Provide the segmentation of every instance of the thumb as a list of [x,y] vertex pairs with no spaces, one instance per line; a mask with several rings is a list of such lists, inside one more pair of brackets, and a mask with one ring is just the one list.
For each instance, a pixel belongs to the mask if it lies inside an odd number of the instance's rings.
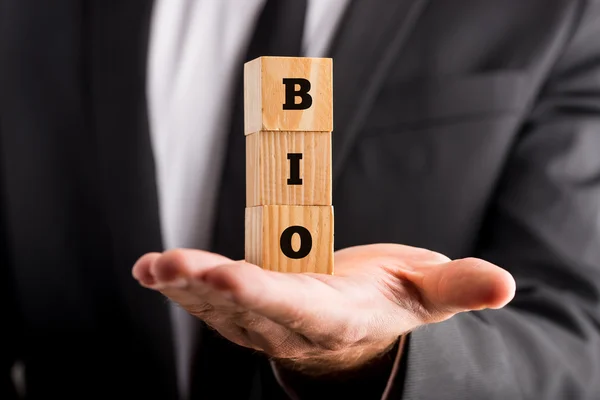
[[487,308],[496,309],[502,308],[514,298],[516,284],[511,274],[505,270],[489,262],[475,258],[466,258],[443,263],[418,267],[419,279],[414,280],[408,277],[419,290],[422,297],[425,302],[424,306],[435,315],[441,313],[438,317],[445,319],[456,313],[475,310],[479,310]]

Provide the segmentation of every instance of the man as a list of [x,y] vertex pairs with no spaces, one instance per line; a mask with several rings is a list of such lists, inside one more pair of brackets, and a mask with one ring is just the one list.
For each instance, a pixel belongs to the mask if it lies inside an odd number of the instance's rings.
[[[36,2],[29,0],[0,0],[0,154],[3,329],[1,398],[50,398],[249,399],[342,397],[376,399],[594,399],[600,397],[600,40],[600,2],[595,0],[315,1],[107,0]],[[336,276],[275,274],[237,260],[243,259],[244,168],[240,70],[245,59],[268,53],[333,57],[335,128],[333,135]],[[24,379],[10,379],[18,365]]]

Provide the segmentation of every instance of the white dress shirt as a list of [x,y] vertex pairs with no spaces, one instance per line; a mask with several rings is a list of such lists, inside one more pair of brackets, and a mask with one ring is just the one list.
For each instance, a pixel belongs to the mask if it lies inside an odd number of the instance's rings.
[[[265,0],[156,0],[151,28],[147,86],[152,146],[155,158],[162,233],[165,248],[189,248],[206,249],[210,242],[217,194],[229,126],[228,122],[234,78],[243,64],[244,52]],[[348,0],[310,0],[304,32],[304,57],[323,57]],[[191,351],[198,334],[193,328],[191,317],[184,311],[174,306],[172,310],[180,391],[183,399],[187,397]]]

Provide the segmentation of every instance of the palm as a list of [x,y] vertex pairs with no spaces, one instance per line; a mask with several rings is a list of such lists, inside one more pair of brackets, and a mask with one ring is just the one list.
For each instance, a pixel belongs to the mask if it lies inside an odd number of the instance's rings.
[[352,247],[335,254],[335,275],[276,273],[242,262],[235,262],[220,255],[194,250],[179,250],[158,254],[149,254],[141,258],[133,269],[134,276],[145,286],[156,289],[214,328],[225,337],[240,345],[263,351],[274,357],[289,359],[312,359],[340,354],[362,354],[361,347],[384,348],[399,336],[423,324],[439,322],[463,311],[502,307],[513,297],[515,283],[507,272],[485,261],[472,259],[451,262],[448,258],[427,250],[391,244]]

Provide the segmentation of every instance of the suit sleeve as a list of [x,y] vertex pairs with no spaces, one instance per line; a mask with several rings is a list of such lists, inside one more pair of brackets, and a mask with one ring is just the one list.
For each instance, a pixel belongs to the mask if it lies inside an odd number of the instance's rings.
[[[401,336],[389,349],[379,356],[369,364],[354,371],[346,371],[341,374],[332,374],[318,378],[310,377],[282,368],[272,361],[270,365],[277,385],[283,392],[287,398],[296,400],[305,399],[317,400],[324,399],[340,398],[381,399],[394,385],[394,379],[402,373],[402,354],[406,345],[406,336]],[[278,398],[271,395],[269,398]]]
[[600,1],[587,1],[577,29],[547,80],[524,125],[488,214],[476,255],[504,267],[514,275],[517,283],[517,293],[512,303],[504,309],[461,314],[445,322],[421,328],[411,333],[407,354],[406,376],[397,378],[398,385],[404,384],[403,392],[394,390],[386,399],[462,399],[506,399],[583,400],[600,399]]

